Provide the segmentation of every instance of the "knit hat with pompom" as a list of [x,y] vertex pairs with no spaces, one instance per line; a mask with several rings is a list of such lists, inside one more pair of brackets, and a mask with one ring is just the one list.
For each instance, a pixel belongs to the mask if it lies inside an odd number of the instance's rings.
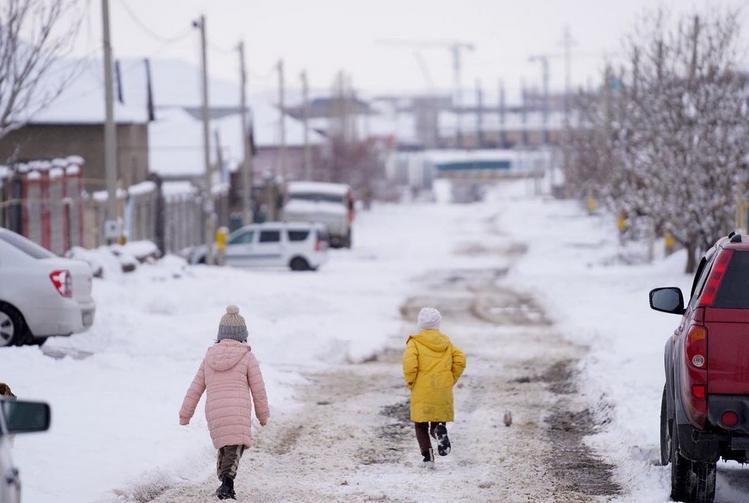
[[248,334],[244,318],[239,313],[239,309],[236,305],[231,305],[226,308],[226,312],[221,319],[219,327],[217,340],[232,339],[241,342],[247,342]]

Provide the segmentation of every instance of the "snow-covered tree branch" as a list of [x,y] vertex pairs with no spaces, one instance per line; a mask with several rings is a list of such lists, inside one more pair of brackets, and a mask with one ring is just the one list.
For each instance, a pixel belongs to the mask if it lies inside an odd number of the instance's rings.
[[615,210],[631,217],[630,222],[645,222],[649,228],[667,231],[689,251],[688,270],[694,270],[696,252],[707,248],[719,237],[734,229],[737,199],[746,196],[746,160],[749,155],[749,116],[747,75],[740,70],[738,17],[734,11],[684,17],[671,24],[662,13],[649,17],[626,42],[627,61],[615,76],[608,69],[602,91],[595,96],[584,115],[593,135],[604,144],[597,156],[589,157],[590,145],[573,147],[573,158],[585,165],[594,162],[608,171],[596,177],[585,176],[594,168],[575,166],[587,183],[597,183],[596,189]]

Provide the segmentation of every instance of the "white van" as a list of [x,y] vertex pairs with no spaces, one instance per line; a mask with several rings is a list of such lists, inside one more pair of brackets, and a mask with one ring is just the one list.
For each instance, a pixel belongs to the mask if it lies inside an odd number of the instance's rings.
[[331,246],[351,248],[352,242],[352,226],[355,214],[354,209],[354,203],[350,186],[345,184],[313,182],[292,182],[287,185],[286,192],[286,202],[284,208],[284,220],[291,221],[317,222],[325,225],[330,235]]
[[[235,231],[228,237],[225,253],[225,265],[237,267],[288,267],[295,271],[315,270],[328,261],[329,237],[323,224],[274,222],[245,226]],[[191,264],[205,263],[205,246],[195,248],[190,258]]]

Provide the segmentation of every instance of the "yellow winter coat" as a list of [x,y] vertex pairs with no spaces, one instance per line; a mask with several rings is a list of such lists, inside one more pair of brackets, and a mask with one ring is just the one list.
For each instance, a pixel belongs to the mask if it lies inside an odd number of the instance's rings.
[[411,390],[411,420],[415,422],[450,422],[454,420],[453,394],[452,389],[465,368],[466,360],[464,353],[452,344],[447,336],[436,330],[426,330],[409,337],[403,357],[403,371],[407,387]]

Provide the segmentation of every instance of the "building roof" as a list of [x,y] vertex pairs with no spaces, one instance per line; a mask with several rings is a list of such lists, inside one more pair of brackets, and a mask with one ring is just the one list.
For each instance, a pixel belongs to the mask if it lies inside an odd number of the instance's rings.
[[[198,176],[204,173],[203,144],[203,123],[180,107],[159,109],[155,121],[149,126],[149,163],[151,171],[166,177]],[[241,114],[235,114],[211,121],[211,162],[216,162],[215,134],[217,130],[221,147],[222,158],[232,172],[244,158],[244,148],[242,140]],[[254,138],[256,148],[274,148],[279,145],[280,133],[277,109],[270,105],[259,105],[252,108],[252,118],[254,122]],[[284,120],[286,131],[286,146],[291,147],[301,147],[304,142],[304,133],[302,124],[287,116]],[[314,131],[310,131],[310,144],[317,145],[323,143],[325,138]]]
[[[28,120],[32,124],[103,124],[105,120],[105,107],[103,63],[99,60],[89,59],[74,60],[70,59],[63,59],[56,62],[44,75],[37,89],[37,106],[31,105]],[[114,112],[116,122],[121,124],[148,123],[148,113],[145,107],[131,106],[115,101]],[[38,104],[54,96],[61,87],[62,82],[62,92],[58,95],[46,106],[40,109]]]

